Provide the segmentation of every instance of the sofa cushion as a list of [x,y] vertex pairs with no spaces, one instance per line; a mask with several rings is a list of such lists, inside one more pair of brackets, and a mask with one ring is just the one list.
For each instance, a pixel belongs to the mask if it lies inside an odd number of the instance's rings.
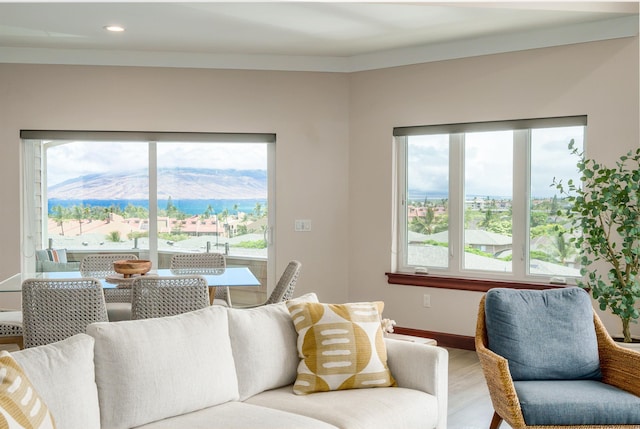
[[336,427],[325,422],[305,416],[269,408],[238,402],[229,402],[227,403],[154,422],[133,429],[174,429],[178,428],[201,429],[312,429],[337,429]]
[[299,337],[298,342],[298,353],[301,360],[298,367],[294,390],[295,394],[305,394],[314,392],[387,386],[396,385],[387,366],[387,358],[380,317],[384,306],[383,302],[367,303],[330,304],[299,302],[286,302]]
[[[292,384],[296,377],[296,372],[299,361],[296,348],[297,334],[286,306],[284,302],[247,309],[228,309],[229,332],[236,368],[240,401],[262,391]],[[290,301],[294,302],[317,302],[317,296],[313,294],[308,294]]]
[[8,429],[55,429],[53,419],[46,404],[40,396],[21,367],[8,352],[3,350],[0,354],[0,427]]
[[12,353],[17,362],[22,366],[37,390],[48,406],[59,429],[100,429],[100,414],[97,387],[95,381],[94,358],[94,339],[86,334],[78,334],[61,341]]
[[324,421],[340,428],[359,429],[396,429],[435,428],[438,421],[438,402],[435,396],[416,390],[396,387],[369,389],[358,389],[334,391],[304,395],[294,395],[291,386],[260,393],[248,399],[246,403],[267,407],[302,415]]
[[204,309],[169,317],[109,323],[96,323],[88,326],[87,332],[95,338],[95,355],[96,377],[100,401],[102,429],[124,429],[238,399],[238,387],[229,337],[226,309],[220,306],[212,306]]
[[521,290],[498,288],[489,290],[486,295],[485,308],[486,326],[489,349],[508,360],[513,380],[600,379],[598,348],[593,319],[593,309],[589,295],[583,289],[576,287],[568,288],[541,290]]
[[615,425],[640,425],[640,398],[628,392],[595,380],[533,380],[531,381],[518,381],[514,384],[522,410],[524,419],[527,425],[547,425],[551,426],[590,425],[608,426]]

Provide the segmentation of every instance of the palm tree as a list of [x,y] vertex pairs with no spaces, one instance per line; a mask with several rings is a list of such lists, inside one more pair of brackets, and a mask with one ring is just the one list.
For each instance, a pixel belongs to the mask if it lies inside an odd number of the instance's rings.
[[574,255],[576,253],[576,249],[568,237],[563,228],[559,228],[554,236],[554,240],[553,243],[555,256],[560,264],[565,265],[570,256]]
[[61,235],[64,236],[64,221],[66,217],[66,210],[61,205],[57,205],[52,208],[53,218],[61,229]]
[[432,234],[434,225],[435,217],[434,211],[432,207],[427,207],[424,216],[420,217],[415,217],[412,221],[411,226],[411,230],[415,232],[426,234]]
[[84,214],[84,209],[82,204],[78,206],[74,206],[73,215],[74,219],[78,220],[79,224],[79,235],[82,235],[82,222]]
[[214,210],[210,203],[206,209],[204,213],[204,217],[205,219],[209,219],[214,212]]

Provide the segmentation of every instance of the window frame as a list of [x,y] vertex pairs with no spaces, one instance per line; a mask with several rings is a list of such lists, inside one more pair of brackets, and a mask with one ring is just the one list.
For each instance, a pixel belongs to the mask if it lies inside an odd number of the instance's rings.
[[[474,280],[502,282],[506,285],[523,284],[555,284],[560,280],[554,276],[530,273],[530,244],[531,158],[531,129],[544,128],[584,126],[583,141],[586,146],[586,135],[587,115],[563,117],[421,126],[393,128],[395,151],[396,182],[394,200],[394,231],[392,254],[392,273],[388,273],[389,283],[444,287],[448,282],[447,278],[472,280],[471,286],[467,285],[461,289],[478,290]],[[464,268],[464,235],[463,231],[465,203],[464,178],[465,171],[464,133],[510,130],[514,131],[512,164],[514,171],[523,171],[527,174],[513,174],[512,207],[512,263],[511,272],[484,271]],[[448,268],[426,267],[408,264],[408,222],[407,209],[408,201],[407,188],[409,168],[408,163],[408,144],[409,136],[449,134],[449,173],[448,206],[449,226]],[[575,284],[577,277],[564,276],[564,281],[569,285]],[[410,278],[415,275],[423,278],[426,273],[431,280]]]
[[[269,207],[265,237],[267,241],[267,278],[269,286],[275,282],[275,262],[274,223],[276,218],[275,197],[275,151],[276,135],[272,133],[159,132],[115,131],[24,130],[20,130],[20,135],[22,142],[22,186],[21,223],[22,249],[21,268],[22,272],[35,272],[35,251],[47,247],[45,234],[47,229],[46,203],[47,199],[46,184],[46,147],[76,141],[97,141],[143,143],[149,146],[149,217],[157,216],[157,155],[156,146],[157,142],[222,143],[267,143],[268,200],[267,205]],[[158,246],[157,239],[150,239],[148,252],[151,260],[157,265],[158,257]],[[154,233],[153,227],[157,222],[150,222],[150,235]],[[157,224],[155,234],[157,238]]]

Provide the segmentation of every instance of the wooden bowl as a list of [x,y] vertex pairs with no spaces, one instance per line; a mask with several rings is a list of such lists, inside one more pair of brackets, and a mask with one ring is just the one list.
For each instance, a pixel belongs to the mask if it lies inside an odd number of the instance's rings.
[[136,274],[143,275],[150,271],[152,265],[150,260],[119,260],[113,262],[114,270],[118,273],[122,274],[124,278],[128,278]]

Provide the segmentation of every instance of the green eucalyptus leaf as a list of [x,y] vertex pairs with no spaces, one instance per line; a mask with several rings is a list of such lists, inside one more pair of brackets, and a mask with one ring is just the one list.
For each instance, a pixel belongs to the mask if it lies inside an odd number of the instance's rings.
[[[568,146],[571,153],[581,156],[576,164],[580,177],[580,183],[569,180],[566,185],[554,178],[554,184],[568,205],[565,210],[558,210],[558,216],[565,215],[571,224],[566,227],[572,232],[583,232],[569,241],[582,252],[577,258],[581,265],[580,272],[586,281],[578,280],[578,286],[590,288],[592,296],[598,301],[601,310],[608,309],[622,320],[624,335],[627,336],[629,322],[635,322],[640,316],[640,312],[637,307],[640,296],[640,283],[637,278],[640,268],[640,147],[619,157],[615,164],[617,168],[611,168],[593,159],[586,158],[583,153],[579,153],[573,139]],[[602,270],[607,262],[610,266],[602,274],[597,270]]]

